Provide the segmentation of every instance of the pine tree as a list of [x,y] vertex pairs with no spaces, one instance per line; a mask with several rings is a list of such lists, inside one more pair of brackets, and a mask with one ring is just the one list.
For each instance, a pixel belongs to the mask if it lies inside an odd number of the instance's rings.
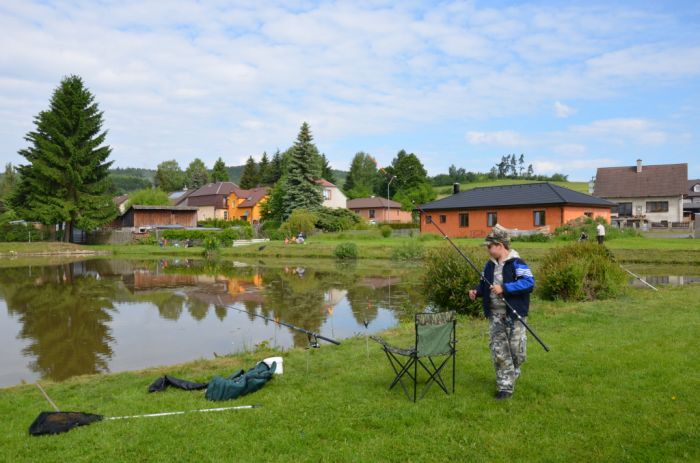
[[201,159],[195,158],[189,165],[185,172],[185,181],[188,187],[188,188],[195,189],[199,188],[209,183],[209,174],[205,164]]
[[257,165],[255,161],[252,156],[249,156],[248,160],[247,160],[241,175],[240,183],[240,187],[244,189],[249,189],[258,186],[259,182],[259,178]]
[[229,182],[229,175],[224,162],[220,156],[213,166],[210,177],[212,182]]
[[274,184],[274,181],[271,182],[270,174],[271,168],[270,162],[266,152],[263,153],[261,160],[258,167],[258,173],[259,183],[263,185],[270,186]]
[[318,151],[312,141],[313,140],[308,123],[304,122],[301,127],[296,141],[291,151],[289,160],[284,207],[285,218],[289,216],[294,209],[301,208],[312,210],[318,208],[322,203],[323,199],[320,187],[314,182],[320,178],[318,158]]
[[323,155],[322,153],[320,162],[321,168],[321,177],[331,183],[335,184],[336,180],[335,176],[324,153]]
[[281,179],[284,174],[282,156],[278,148],[270,163],[269,170],[269,176],[266,183],[271,184],[269,185],[275,184]]
[[66,242],[71,239],[74,226],[89,232],[116,218],[117,210],[108,193],[109,185],[108,170],[112,163],[107,161],[112,149],[104,143],[108,132],[102,131],[103,114],[90,91],[85,87],[81,77],[73,75],[63,79],[53,93],[48,110],[40,112],[33,121],[37,129],[24,136],[30,147],[18,151],[29,163],[19,167],[21,181],[11,199],[12,206],[23,218],[48,224],[67,223],[63,238]]
[[0,184],[0,213],[4,213],[7,208],[8,204],[7,204],[18,183],[18,176],[15,168],[11,163],[7,163],[5,167],[5,171]]

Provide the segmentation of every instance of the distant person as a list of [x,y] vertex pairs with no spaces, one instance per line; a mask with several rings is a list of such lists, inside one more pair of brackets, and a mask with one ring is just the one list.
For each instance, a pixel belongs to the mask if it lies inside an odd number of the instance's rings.
[[599,223],[596,228],[597,234],[597,242],[602,245],[604,242],[606,230],[605,232],[605,226],[601,223]]
[[588,240],[588,236],[585,231],[582,231],[580,237],[579,236],[579,241],[586,241]]
[[526,322],[529,310],[530,294],[534,288],[535,280],[529,267],[510,246],[508,234],[503,231],[494,229],[486,238],[485,243],[490,258],[487,262],[483,271],[483,279],[476,288],[469,290],[469,299],[474,300],[478,297],[482,297],[484,314],[489,320],[489,345],[496,374],[496,400],[508,399],[512,396],[515,383],[521,373],[521,365],[526,361],[526,329],[507,308],[506,301]]
[[303,244],[305,240],[305,238],[303,232],[300,232],[297,237],[296,240],[297,244]]

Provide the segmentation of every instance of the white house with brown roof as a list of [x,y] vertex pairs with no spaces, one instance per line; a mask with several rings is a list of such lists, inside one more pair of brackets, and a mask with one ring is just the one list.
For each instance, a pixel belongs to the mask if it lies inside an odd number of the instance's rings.
[[412,216],[411,212],[401,210],[401,204],[395,201],[380,197],[370,197],[368,198],[358,198],[347,201],[346,207],[361,216],[367,220],[372,221],[388,223],[412,223]]
[[346,206],[347,198],[341,190],[334,184],[324,179],[319,179],[315,182],[322,188],[323,198],[322,206],[330,208],[345,208]]
[[598,168],[596,174],[593,195],[617,203],[617,207],[612,210],[611,221],[622,226],[644,227],[651,223],[678,222],[683,221],[683,199],[688,187],[687,163],[654,165],[644,166],[641,160],[637,160],[636,166],[629,166]]
[[686,193],[684,197],[684,211],[686,216],[691,220],[693,214],[700,214],[700,179],[689,179],[687,184],[687,188]]

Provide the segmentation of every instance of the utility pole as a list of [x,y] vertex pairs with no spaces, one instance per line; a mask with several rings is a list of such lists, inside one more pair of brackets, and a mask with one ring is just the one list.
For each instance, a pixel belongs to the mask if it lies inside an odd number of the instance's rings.
[[390,201],[389,197],[390,189],[390,185],[393,180],[397,178],[393,174],[387,185],[387,213],[386,220],[388,224],[390,220],[389,218],[390,210],[390,205],[389,201]]

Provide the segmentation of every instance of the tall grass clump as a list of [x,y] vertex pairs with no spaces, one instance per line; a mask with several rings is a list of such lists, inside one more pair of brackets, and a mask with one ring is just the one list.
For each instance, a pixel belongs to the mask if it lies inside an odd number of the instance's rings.
[[617,263],[613,261],[612,256],[606,247],[590,242],[578,242],[565,246],[553,248],[545,256],[540,269],[537,287],[540,295],[543,299],[552,300],[583,301],[612,298],[620,294],[626,289],[627,275]]
[[410,238],[410,239],[403,241],[400,246],[396,247],[392,252],[391,258],[394,260],[419,260],[423,258],[424,254],[424,247],[421,242],[414,238]]
[[[479,276],[459,254],[451,247],[444,246],[429,250],[426,254],[423,282],[428,300],[436,307],[447,310],[455,310],[459,313],[475,316],[481,313],[481,300],[471,301],[468,296],[468,291],[476,287],[479,281]],[[486,258],[483,249],[461,249],[476,265],[479,269],[483,268]]]

